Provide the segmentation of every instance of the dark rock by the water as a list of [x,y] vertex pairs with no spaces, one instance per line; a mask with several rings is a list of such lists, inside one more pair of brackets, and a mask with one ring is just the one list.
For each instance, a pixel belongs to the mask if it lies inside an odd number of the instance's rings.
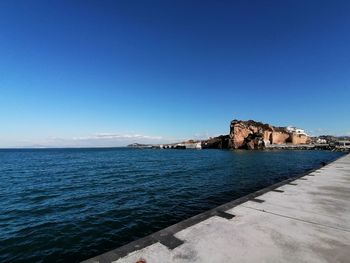
[[205,149],[228,149],[229,147],[229,139],[230,141],[229,135],[221,135],[217,137],[210,138],[207,140],[202,141],[202,148]]

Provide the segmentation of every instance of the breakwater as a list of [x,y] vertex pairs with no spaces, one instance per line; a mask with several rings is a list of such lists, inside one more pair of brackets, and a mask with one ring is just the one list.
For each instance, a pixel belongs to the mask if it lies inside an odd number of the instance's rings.
[[185,263],[196,262],[200,263],[221,262],[328,262],[348,262],[350,255],[349,247],[350,241],[350,155],[347,155],[321,168],[300,176],[286,180],[215,208],[122,247],[85,261],[86,263],[99,262],[133,263],[138,261],[158,263],[171,262]]

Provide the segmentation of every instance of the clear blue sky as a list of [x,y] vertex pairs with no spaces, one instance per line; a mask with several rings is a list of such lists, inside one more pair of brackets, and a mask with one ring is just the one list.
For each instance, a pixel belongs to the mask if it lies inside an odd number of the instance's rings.
[[0,147],[39,145],[122,145],[131,141],[160,141],[195,138],[228,133],[231,119],[253,119],[281,126],[290,124],[299,126],[314,134],[327,133],[342,135],[350,134],[350,1],[245,1],[192,1],[186,0],[162,1],[84,1],[58,1],[1,0],[0,5]]

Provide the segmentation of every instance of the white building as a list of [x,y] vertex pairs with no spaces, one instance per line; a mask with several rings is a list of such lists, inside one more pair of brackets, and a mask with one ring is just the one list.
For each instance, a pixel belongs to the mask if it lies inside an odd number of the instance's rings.
[[316,143],[321,144],[326,144],[327,142],[327,140],[325,139],[318,138],[316,141]]
[[306,132],[305,131],[305,130],[297,128],[292,126],[287,126],[289,127],[286,127],[287,132],[294,133],[300,135],[305,135],[307,136]]

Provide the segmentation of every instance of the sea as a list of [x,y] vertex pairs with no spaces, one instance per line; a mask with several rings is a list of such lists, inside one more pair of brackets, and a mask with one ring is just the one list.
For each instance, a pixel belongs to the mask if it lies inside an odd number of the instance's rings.
[[113,148],[83,149],[0,149],[0,262],[78,262],[113,249],[195,215],[288,178],[292,178],[340,157],[343,153],[326,151],[276,150],[265,151],[193,150],[176,150]]

